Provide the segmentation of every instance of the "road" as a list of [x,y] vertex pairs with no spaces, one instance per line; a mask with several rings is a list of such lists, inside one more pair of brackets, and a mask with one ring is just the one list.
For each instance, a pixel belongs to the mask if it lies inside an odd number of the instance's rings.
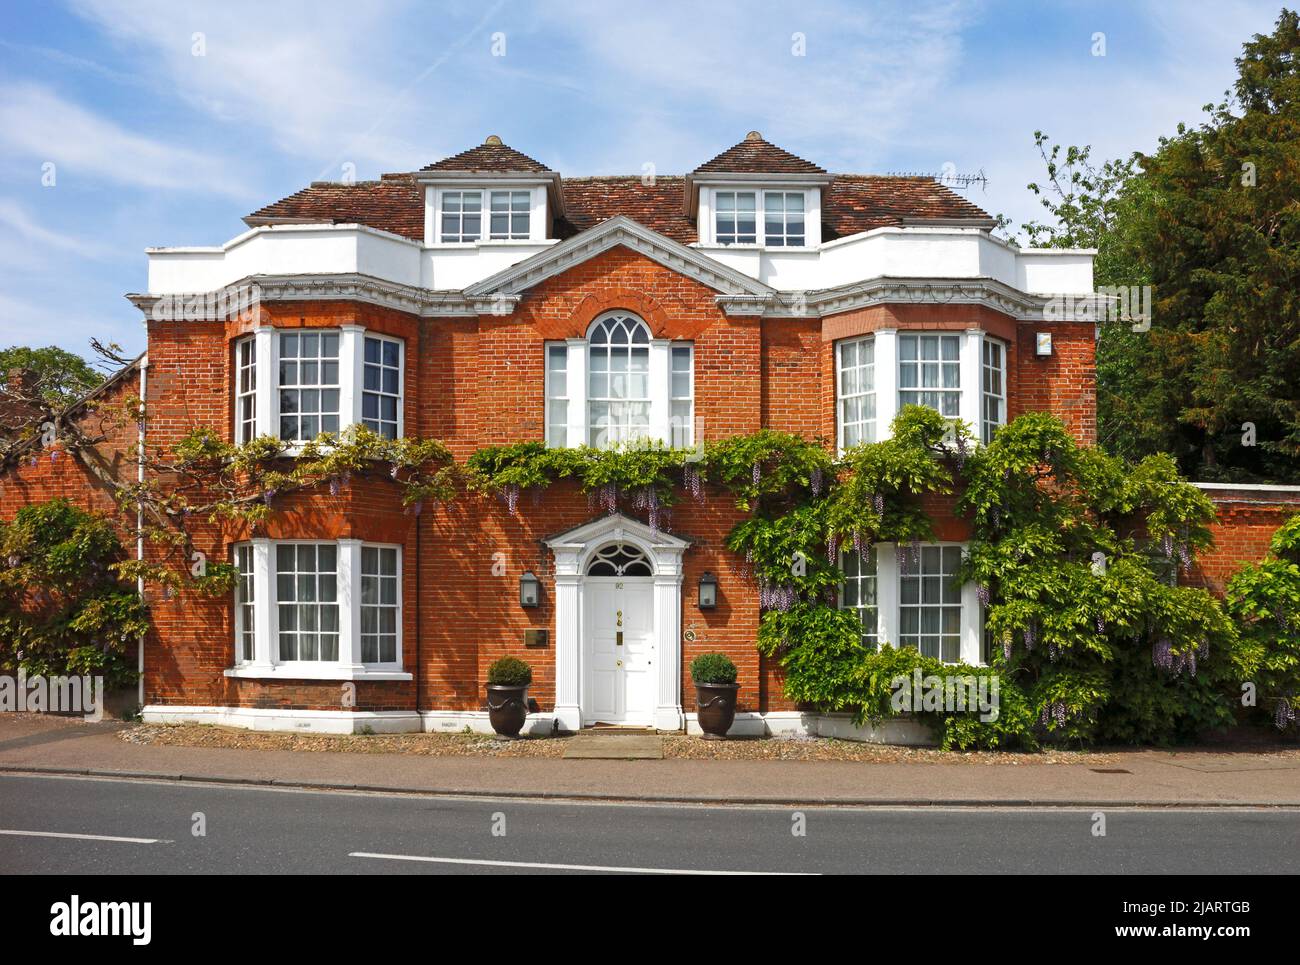
[[1095,835],[1095,812],[1075,809],[916,809],[642,806],[341,793],[184,783],[2,775],[0,779],[0,873],[156,874],[295,873],[339,874],[578,873],[586,871],[760,873],[1210,873],[1295,873],[1300,871],[1300,811],[1248,809],[1107,810],[1104,836]]

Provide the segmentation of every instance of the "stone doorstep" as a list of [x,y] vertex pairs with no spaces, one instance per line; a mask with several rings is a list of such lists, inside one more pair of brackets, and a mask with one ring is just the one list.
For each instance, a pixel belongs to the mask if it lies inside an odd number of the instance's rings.
[[659,760],[663,758],[662,740],[658,735],[647,733],[581,733],[569,741],[563,755],[565,759],[642,760]]

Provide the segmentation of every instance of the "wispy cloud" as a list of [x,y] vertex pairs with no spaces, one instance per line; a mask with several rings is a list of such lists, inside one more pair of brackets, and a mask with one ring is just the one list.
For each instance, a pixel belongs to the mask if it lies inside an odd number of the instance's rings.
[[155,139],[130,132],[117,124],[63,98],[46,86],[29,83],[0,84],[0,151],[36,162],[32,169],[34,182],[39,176],[39,165],[53,161],[57,178],[103,179],[137,188],[196,191],[243,199],[250,195],[249,186],[232,175],[227,165],[204,153],[180,147],[169,141]]
[[[20,243],[13,245],[12,255],[25,255],[36,260],[49,251],[65,252],[96,260],[107,260],[124,257],[125,253],[84,233],[73,235],[56,231],[39,223],[18,203],[9,199],[0,198],[0,227],[8,229],[8,236]],[[7,265],[12,263],[6,258]]]

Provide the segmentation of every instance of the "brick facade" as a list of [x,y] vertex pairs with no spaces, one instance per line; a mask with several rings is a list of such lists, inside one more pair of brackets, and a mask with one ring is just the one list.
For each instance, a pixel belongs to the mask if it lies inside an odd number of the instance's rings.
[[[329,329],[352,323],[405,340],[409,362],[404,398],[407,433],[443,439],[459,460],[481,447],[543,437],[543,342],[584,336],[590,321],[614,307],[640,314],[658,338],[691,340],[695,346],[696,406],[709,436],[720,437],[767,427],[830,440],[835,436],[834,342],[882,327],[935,330],[977,327],[1007,342],[1009,414],[1043,409],[1062,416],[1082,444],[1095,441],[1092,326],[1054,325],[1054,355],[1040,360],[1033,352],[1033,327],[979,306],[884,306],[825,318],[759,319],[724,314],[710,289],[637,253],[616,247],[530,289],[512,315],[429,319],[354,301],[265,303],[256,322],[150,322],[148,361],[148,445],[166,449],[196,426],[217,426],[228,438],[233,430],[233,340],[261,325]],[[555,630],[554,563],[541,541],[597,515],[574,485],[560,484],[533,501],[526,494],[516,516],[491,497],[467,496],[415,516],[403,511],[396,485],[357,479],[334,496],[322,491],[284,497],[262,535],[275,539],[358,539],[401,545],[403,552],[403,651],[412,680],[357,682],[355,710],[479,710],[488,664],[505,653],[521,656],[536,669],[530,695],[543,711],[555,702],[554,650],[524,647],[524,630]],[[339,710],[341,687],[336,681],[238,679],[223,674],[234,662],[234,609],[230,599],[165,598],[150,590],[154,627],[145,644],[145,699],[147,704]],[[673,509],[672,529],[692,542],[684,558],[682,628],[695,636],[682,650],[682,693],[689,694],[688,662],[698,653],[722,649],[740,667],[741,710],[789,710],[778,673],[758,657],[754,644],[759,617],[756,592],[723,539],[740,516],[725,493],[715,492],[702,505],[686,499]],[[1242,562],[1262,557],[1274,528],[1300,503],[1243,492],[1221,492],[1217,550],[1199,562],[1195,580],[1216,590]],[[0,514],[9,519],[20,505],[63,494],[90,508],[112,510],[107,492],[74,461],[40,452],[6,471],[0,491]],[[101,457],[114,472],[129,475],[136,426],[122,422],[110,434]],[[230,559],[232,545],[249,533],[208,526],[196,529],[195,545],[214,559]],[[934,497],[930,506],[941,540],[968,540],[970,527],[953,512],[953,499]],[[693,605],[696,584],[705,570],[717,575],[721,591],[717,610],[701,611]],[[534,610],[518,606],[518,579],[526,569],[543,578],[542,604]],[[120,379],[102,401],[105,406],[138,391],[138,377]]]

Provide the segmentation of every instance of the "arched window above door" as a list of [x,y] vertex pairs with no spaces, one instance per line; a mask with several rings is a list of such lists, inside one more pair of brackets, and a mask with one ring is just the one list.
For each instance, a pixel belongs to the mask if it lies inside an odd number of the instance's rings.
[[597,551],[587,565],[586,576],[653,576],[653,568],[645,555],[637,546],[627,543],[615,543],[606,546]]

